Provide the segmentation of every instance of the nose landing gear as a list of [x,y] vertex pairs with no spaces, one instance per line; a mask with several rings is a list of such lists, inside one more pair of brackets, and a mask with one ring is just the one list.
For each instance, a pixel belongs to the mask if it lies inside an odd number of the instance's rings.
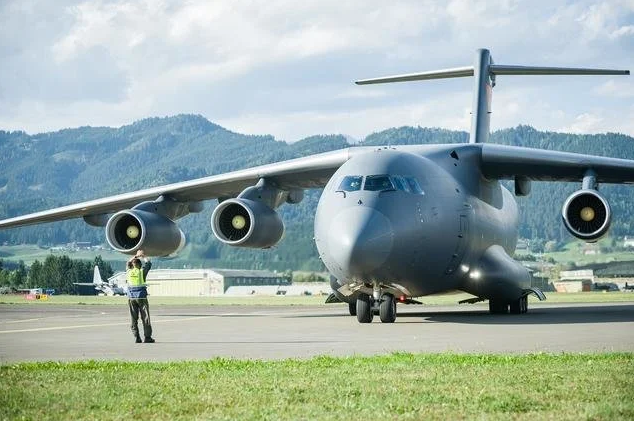
[[373,319],[375,311],[378,311],[381,322],[386,323],[393,323],[396,318],[396,298],[391,294],[383,294],[378,301],[367,294],[361,293],[357,299],[356,304],[356,315],[359,323],[371,323]]
[[373,319],[374,314],[373,310],[374,300],[368,295],[363,293],[358,296],[356,303],[356,313],[357,319],[359,323],[371,323]]

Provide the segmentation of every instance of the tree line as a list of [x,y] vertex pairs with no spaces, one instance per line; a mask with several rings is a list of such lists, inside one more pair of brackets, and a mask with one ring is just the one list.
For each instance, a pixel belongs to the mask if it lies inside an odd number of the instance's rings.
[[37,288],[54,289],[56,294],[73,294],[76,290],[74,283],[88,283],[93,281],[94,266],[98,266],[103,280],[113,276],[113,268],[98,255],[93,261],[77,260],[71,259],[65,255],[60,256],[50,255],[42,262],[36,259],[28,269],[23,261],[19,262],[14,269],[4,268],[2,261],[0,259],[0,285],[4,290]]
[[[172,117],[147,119],[119,128],[98,128],[84,127],[34,135],[0,130],[0,219],[105,196],[134,190],[342,148],[349,146],[344,136],[313,136],[291,144],[276,140],[270,136],[250,136],[232,132],[210,122],[200,116],[181,115]],[[209,227],[209,220],[215,201],[208,201],[203,213],[190,215],[177,222],[186,235],[189,247],[177,262],[189,265],[232,268],[324,271],[313,241],[314,212],[322,190],[308,190],[301,204],[280,206],[279,211],[286,226],[286,235],[273,250],[249,250],[224,245],[214,238]],[[520,211],[519,237],[530,238],[535,246],[553,241],[557,244],[564,244],[572,239],[561,222],[561,207],[568,194],[581,187],[580,183],[534,182],[530,196],[517,198]],[[634,159],[634,138],[620,134],[582,135],[538,131],[528,126],[492,132],[490,142],[495,143]],[[89,226],[79,219],[0,231],[0,243],[51,245],[80,241],[104,244],[104,229]],[[465,143],[469,133],[434,128],[400,127],[373,133],[360,142],[359,146],[443,143]],[[599,187],[610,203],[614,216],[610,234],[620,236],[634,234],[634,214],[631,186],[606,185]],[[504,181],[512,192],[513,182]],[[138,165],[139,159],[152,165]]]

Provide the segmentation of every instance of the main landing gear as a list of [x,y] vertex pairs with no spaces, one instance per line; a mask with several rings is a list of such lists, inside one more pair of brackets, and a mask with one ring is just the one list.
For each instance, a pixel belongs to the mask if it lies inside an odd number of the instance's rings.
[[[358,297],[356,302],[355,311],[356,316],[359,323],[371,323],[378,307],[378,312],[381,322],[386,323],[393,323],[396,318],[396,298],[391,294],[383,294],[378,301],[367,294],[362,293]],[[349,303],[350,314],[353,316],[352,303]]]
[[524,295],[518,299],[511,302],[510,303],[493,300],[489,300],[489,310],[491,314],[506,314],[510,312],[512,314],[523,314],[527,312],[528,308],[528,296]]

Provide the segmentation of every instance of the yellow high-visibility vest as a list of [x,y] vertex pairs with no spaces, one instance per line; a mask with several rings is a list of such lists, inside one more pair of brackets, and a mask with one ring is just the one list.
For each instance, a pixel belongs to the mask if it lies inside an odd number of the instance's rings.
[[145,280],[143,274],[143,269],[141,268],[132,268],[127,271],[127,281],[130,286],[144,286],[145,284]]

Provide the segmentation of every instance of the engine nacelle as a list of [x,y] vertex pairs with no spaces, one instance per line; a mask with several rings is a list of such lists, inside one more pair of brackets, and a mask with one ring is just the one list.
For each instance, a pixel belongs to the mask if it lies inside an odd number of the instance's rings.
[[211,218],[211,225],[213,233],[219,240],[228,245],[252,248],[268,248],[279,242],[284,232],[284,225],[278,214],[272,209],[261,202],[243,198],[226,199],[216,207]]
[[112,248],[122,253],[134,255],[138,249],[143,249],[147,256],[166,256],[178,253],[185,245],[185,237],[183,233],[172,220],[159,214],[136,209],[119,211],[110,218],[106,226],[106,239]]
[[562,216],[564,224],[568,231],[574,236],[588,242],[595,242],[608,232],[611,221],[611,210],[607,201],[598,191],[590,189],[583,189],[575,192],[568,197],[565,202],[562,209]]

